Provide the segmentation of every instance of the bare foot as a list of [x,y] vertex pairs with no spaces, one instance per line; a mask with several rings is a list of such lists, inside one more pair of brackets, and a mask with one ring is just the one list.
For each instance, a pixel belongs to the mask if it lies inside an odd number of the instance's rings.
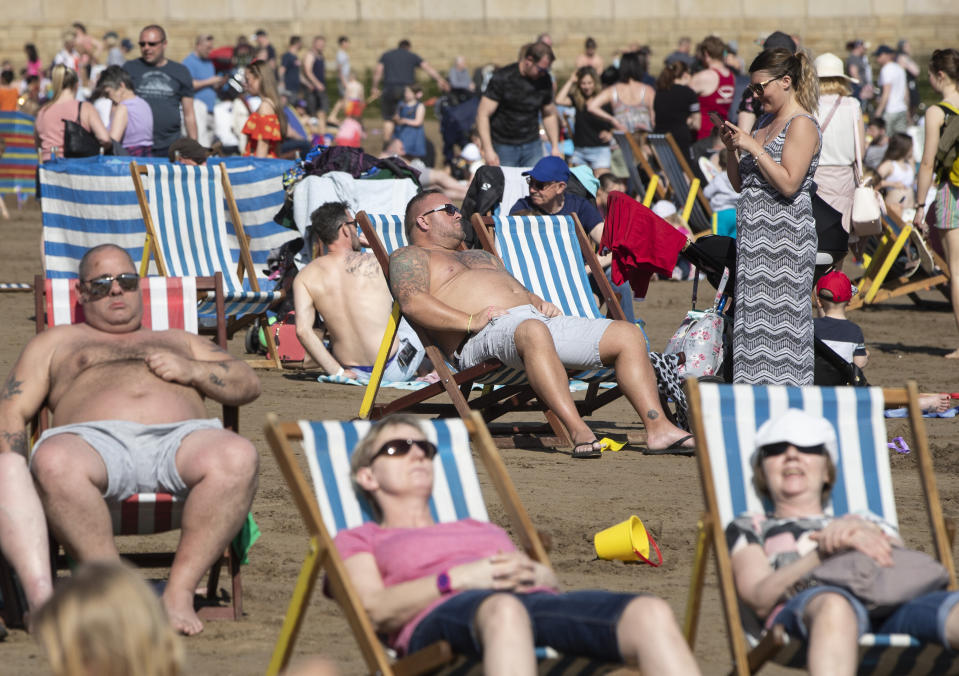
[[176,631],[188,636],[196,635],[203,631],[203,625],[196,613],[193,606],[193,593],[191,589],[184,592],[172,590],[168,586],[163,595],[162,599],[171,624]]
[[925,412],[933,412],[940,413],[946,411],[951,407],[951,397],[946,393],[929,393],[919,395],[919,400],[920,409]]
[[694,437],[687,432],[673,425],[672,428],[654,435],[650,434],[647,437],[647,447],[652,452],[661,451],[662,449],[677,450],[683,449],[694,450],[696,445]]
[[945,355],[945,358],[950,359],[959,359],[959,349]]

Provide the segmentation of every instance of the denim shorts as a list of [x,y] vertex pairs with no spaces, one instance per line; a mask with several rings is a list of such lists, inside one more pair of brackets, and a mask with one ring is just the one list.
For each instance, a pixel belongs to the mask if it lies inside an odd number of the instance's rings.
[[782,624],[790,635],[807,639],[809,634],[803,618],[806,605],[818,594],[829,592],[840,594],[849,601],[857,617],[858,637],[868,632],[881,633],[902,633],[911,635],[924,642],[934,642],[947,646],[945,630],[947,617],[959,600],[959,592],[938,591],[923,595],[901,605],[889,617],[876,621],[871,620],[865,606],[849,591],[839,587],[824,585],[808,588],[790,599],[767,625]]
[[[621,660],[617,637],[617,625],[626,606],[639,595],[627,594],[596,590],[589,590],[556,594],[541,592],[514,595],[525,607],[531,619],[535,646],[549,646],[561,653],[617,662]],[[411,637],[408,653],[412,653],[438,640],[447,640],[456,652],[478,658],[482,656],[482,648],[473,622],[479,605],[490,596],[499,592],[492,590],[471,590],[457,594],[438,606],[419,622]]]
[[593,147],[576,147],[570,159],[571,166],[587,165],[592,169],[609,169],[611,165],[611,150],[609,146],[597,146]]

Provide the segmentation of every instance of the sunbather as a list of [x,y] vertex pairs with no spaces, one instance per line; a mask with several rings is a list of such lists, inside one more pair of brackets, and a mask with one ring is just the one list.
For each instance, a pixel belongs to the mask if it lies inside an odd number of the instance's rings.
[[551,646],[562,653],[636,665],[650,674],[693,674],[700,673],[667,603],[653,596],[594,591],[558,593],[559,582],[551,569],[518,551],[508,535],[498,526],[470,519],[438,524],[431,517],[429,501],[433,486],[433,458],[437,450],[425,437],[413,415],[394,415],[381,420],[357,446],[350,461],[354,487],[368,499],[379,519],[337,534],[335,542],[362,603],[378,632],[390,635],[390,643],[402,652],[413,652],[439,640],[447,640],[456,652],[482,658],[486,674],[536,674],[534,644]]
[[530,292],[508,273],[496,255],[476,250],[458,250],[465,237],[461,214],[440,192],[426,190],[411,199],[406,209],[405,228],[410,245],[394,251],[390,259],[390,286],[405,316],[431,333],[439,346],[462,370],[494,357],[510,367],[525,370],[531,385],[545,405],[561,419],[575,444],[573,458],[599,457],[602,451],[594,433],[580,417],[569,391],[566,368],[596,368],[613,365],[621,389],[646,425],[649,452],[692,452],[693,438],[667,420],[660,405],[655,375],[645,349],[645,341],[638,327],[625,321],[564,317],[558,308]]
[[[10,374],[0,401],[0,455],[28,453],[25,425],[46,401],[56,426],[46,430],[36,443],[30,463],[49,526],[68,552],[80,561],[118,558],[106,501],[121,501],[138,492],[168,492],[185,499],[180,542],[162,597],[175,629],[194,635],[203,629],[193,607],[194,592],[202,576],[238,532],[247,515],[256,489],[258,457],[253,444],[207,417],[204,397],[239,406],[259,396],[260,384],[252,370],[206,339],[178,330],[154,331],[141,327],[143,307],[136,268],[126,251],[112,244],[89,249],[79,265],[79,296],[86,322],[44,330],[27,344]],[[47,548],[34,542],[43,532],[42,515],[38,526],[33,513],[25,524],[36,530],[23,536],[14,546],[35,548],[18,554],[32,561]],[[26,482],[19,492],[33,492]],[[0,531],[7,552],[7,532]]]

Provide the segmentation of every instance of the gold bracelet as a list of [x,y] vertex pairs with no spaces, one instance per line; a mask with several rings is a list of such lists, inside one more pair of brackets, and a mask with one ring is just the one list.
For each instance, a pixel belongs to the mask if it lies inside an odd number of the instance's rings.
[[467,334],[471,333],[470,332],[471,323],[473,316],[474,315],[470,314],[469,317],[466,330]]

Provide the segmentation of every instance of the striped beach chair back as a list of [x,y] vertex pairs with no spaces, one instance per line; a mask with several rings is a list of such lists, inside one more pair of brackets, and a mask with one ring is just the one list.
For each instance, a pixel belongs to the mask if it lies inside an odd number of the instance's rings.
[[34,138],[35,121],[33,117],[21,112],[0,112],[0,136],[6,143],[5,151],[0,159],[0,194],[16,194],[19,200],[35,194],[36,177],[38,161]]
[[387,255],[398,249],[408,245],[403,223],[403,217],[398,215],[374,214],[366,214],[375,231],[380,241],[384,245]]
[[[196,278],[191,277],[147,277],[140,282],[144,306],[143,326],[154,330],[181,329],[194,333],[198,331]],[[183,503],[172,495],[163,493],[139,493],[120,503],[108,503],[115,535],[150,534],[180,528]],[[45,286],[46,325],[50,327],[84,322],[82,306],[78,303],[77,279],[46,279]]]
[[[312,478],[315,495],[324,523],[331,537],[341,530],[356,527],[373,520],[373,513],[366,501],[353,490],[350,475],[350,458],[357,442],[369,431],[371,423],[367,421],[344,422],[336,421],[299,421],[299,425],[303,438],[302,444]],[[434,486],[430,504],[431,513],[437,522],[448,522],[466,518],[489,521],[471,452],[469,433],[461,419],[439,419],[420,423],[430,441],[437,445],[438,452],[434,467]]]

